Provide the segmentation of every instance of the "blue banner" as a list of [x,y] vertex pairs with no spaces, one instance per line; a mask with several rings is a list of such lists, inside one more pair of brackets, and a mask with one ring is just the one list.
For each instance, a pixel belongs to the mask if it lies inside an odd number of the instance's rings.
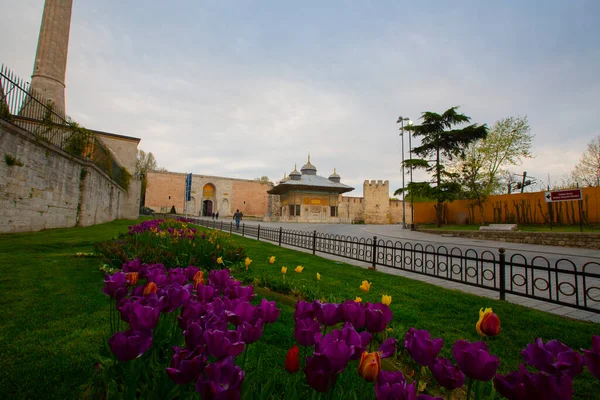
[[190,201],[191,199],[191,193],[192,179],[192,175],[191,173],[186,175],[185,188],[185,199],[186,201]]

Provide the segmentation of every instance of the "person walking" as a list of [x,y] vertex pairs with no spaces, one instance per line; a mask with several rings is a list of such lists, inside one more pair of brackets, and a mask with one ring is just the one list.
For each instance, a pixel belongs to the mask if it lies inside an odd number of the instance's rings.
[[219,216],[219,212],[218,211],[215,215],[215,219],[218,220]]
[[233,218],[235,221],[236,225],[236,229],[239,230],[240,220],[241,222],[242,217],[242,213],[237,209],[233,216]]

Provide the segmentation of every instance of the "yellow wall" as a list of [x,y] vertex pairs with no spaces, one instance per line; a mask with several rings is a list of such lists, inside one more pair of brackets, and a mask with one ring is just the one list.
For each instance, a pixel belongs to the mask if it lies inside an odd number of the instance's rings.
[[[550,207],[551,203],[553,223],[567,224],[572,223],[579,223],[579,208],[577,201],[546,203],[543,191],[534,193],[512,194],[489,196],[483,206],[484,223],[505,223],[538,224],[549,223]],[[467,217],[469,223],[482,223],[478,206],[468,207],[473,202],[466,200],[460,200],[450,203],[446,203],[444,223],[456,223]],[[584,222],[595,223],[600,222],[600,187],[582,188],[582,207]],[[425,203],[415,203],[415,223],[419,224],[430,223],[436,223],[435,202],[427,202]]]

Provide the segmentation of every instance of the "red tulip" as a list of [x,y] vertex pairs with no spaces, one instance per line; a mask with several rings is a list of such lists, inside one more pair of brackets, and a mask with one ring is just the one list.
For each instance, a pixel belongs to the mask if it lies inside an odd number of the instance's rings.
[[484,337],[489,336],[497,336],[500,332],[501,328],[500,321],[499,317],[493,312],[491,308],[486,308],[485,311],[482,308],[480,311],[480,316],[479,320],[476,325],[476,329],[479,334]]
[[294,373],[298,371],[300,367],[299,354],[299,348],[295,345],[293,345],[291,349],[288,352],[284,363],[286,370],[290,373]]
[[155,294],[157,290],[157,285],[153,282],[149,282],[146,286],[143,292],[143,295],[146,296],[153,294]]
[[358,374],[364,379],[369,382],[375,381],[381,369],[380,354],[377,352],[368,353],[366,351],[362,353],[359,366],[358,367]]

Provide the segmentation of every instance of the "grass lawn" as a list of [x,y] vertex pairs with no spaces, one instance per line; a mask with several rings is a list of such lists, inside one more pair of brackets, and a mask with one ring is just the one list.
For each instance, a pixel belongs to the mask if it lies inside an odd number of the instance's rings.
[[[108,299],[101,291],[103,276],[98,270],[100,262],[98,258],[74,258],[75,252],[91,252],[94,243],[114,237],[118,232],[125,232],[131,221],[117,221],[87,228],[62,229],[22,234],[0,235],[0,287],[2,291],[0,321],[0,398],[82,398],[94,372],[95,355],[108,329]],[[491,352],[500,357],[500,373],[515,370],[521,362],[520,351],[538,336],[545,341],[556,338],[574,349],[590,348],[592,335],[600,333],[600,325],[568,319],[507,303],[483,298],[361,268],[242,237],[231,236],[236,243],[245,247],[252,262],[248,271],[236,274],[236,278],[250,281],[257,277],[270,280],[281,280],[281,266],[288,266],[287,280],[299,289],[316,291],[326,297],[332,296],[338,301],[359,296],[365,301],[380,301],[383,294],[392,295],[393,326],[396,332],[405,332],[410,327],[429,330],[433,336],[445,339],[442,355],[449,356],[452,343],[457,339],[479,340],[475,327],[480,307],[492,307],[502,320],[502,334],[490,343]],[[258,345],[252,345],[247,366],[251,375],[254,356],[259,348],[264,368],[252,378],[265,382],[272,378],[281,386],[287,381],[300,378],[300,373],[290,377],[282,366],[286,352],[295,341],[293,335],[293,300],[269,293],[283,308],[280,320],[269,327]],[[587,371],[574,380],[576,398],[589,399],[600,393],[600,383]],[[358,398],[374,398],[371,388],[360,387],[361,380],[349,379],[342,385],[358,394]],[[372,282],[371,291],[366,294],[357,289],[363,279]],[[298,264],[306,267],[301,274],[292,271]],[[275,265],[267,264],[268,257],[275,255]],[[321,282],[316,280],[316,272],[321,274]]]
[[[553,225],[551,229],[549,225],[518,225],[518,231],[539,232],[580,232],[580,229],[579,225]],[[427,229],[445,231],[464,231],[471,230],[478,231],[481,225],[477,224],[466,225],[446,224],[438,228],[436,224],[426,224],[422,225],[418,225],[418,229]],[[583,232],[600,232],[600,225],[583,225]]]

